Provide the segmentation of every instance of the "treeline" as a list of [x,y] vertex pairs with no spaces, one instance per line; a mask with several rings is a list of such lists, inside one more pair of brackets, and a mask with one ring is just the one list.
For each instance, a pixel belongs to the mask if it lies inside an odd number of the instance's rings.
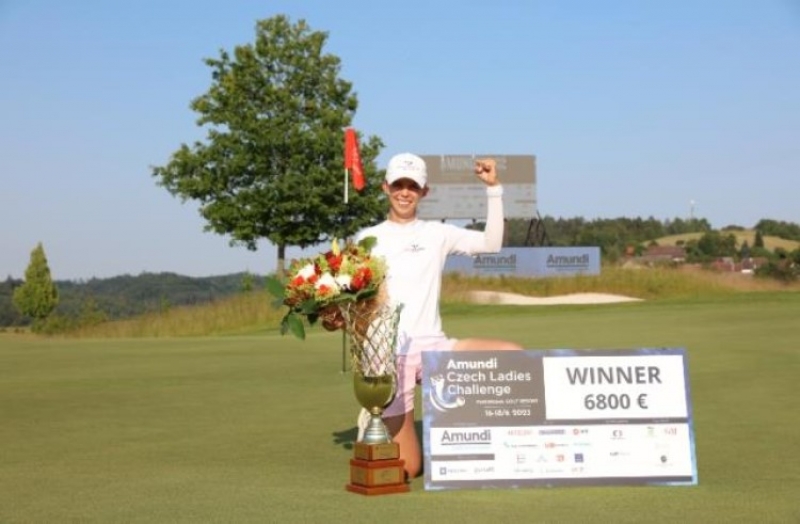
[[766,236],[774,236],[789,240],[800,241],[800,225],[793,223],[782,221],[778,221],[766,219],[761,219],[753,229]]
[[[58,304],[52,315],[54,321],[62,324],[91,323],[129,317],[149,312],[166,310],[170,307],[206,303],[248,290],[263,286],[263,278],[249,273],[241,273],[209,277],[191,277],[170,273],[144,273],[136,276],[126,275],[109,278],[74,281],[55,281],[59,295]],[[26,326],[30,320],[22,316],[12,302],[13,290],[24,282],[10,277],[0,283],[0,326]]]
[[506,245],[516,247],[531,245],[566,246],[599,246],[605,259],[614,260],[625,254],[629,246],[635,246],[648,243],[663,236],[691,233],[704,233],[713,230],[710,224],[705,218],[687,219],[658,220],[652,217],[646,218],[621,218],[588,220],[581,217],[565,218],[546,216],[537,221],[514,219],[508,221],[507,230]]

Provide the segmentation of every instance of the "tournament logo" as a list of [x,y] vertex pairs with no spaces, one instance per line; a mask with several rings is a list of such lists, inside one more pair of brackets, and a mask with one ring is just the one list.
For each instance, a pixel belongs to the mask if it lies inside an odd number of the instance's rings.
[[431,385],[429,397],[432,406],[437,410],[441,412],[445,412],[462,407],[467,403],[463,396],[449,395],[445,392],[446,381],[443,374],[438,374],[430,377],[430,385]]

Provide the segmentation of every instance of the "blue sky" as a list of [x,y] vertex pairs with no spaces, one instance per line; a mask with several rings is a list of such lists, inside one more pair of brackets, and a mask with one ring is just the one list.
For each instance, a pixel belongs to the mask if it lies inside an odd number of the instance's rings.
[[228,245],[228,238],[204,232],[195,202],[182,203],[154,183],[149,166],[165,164],[179,145],[205,136],[188,104],[210,86],[210,71],[202,59],[253,41],[255,20],[283,13],[330,34],[326,50],[342,58],[342,77],[353,82],[360,101],[354,125],[364,134],[381,136],[387,146],[378,161],[382,168],[395,152],[410,151],[422,154],[466,154],[488,152],[537,155],[539,212],[543,215],[595,218],[633,217],[688,218],[693,200],[695,216],[707,218],[716,228],[734,224],[750,227],[763,217],[800,223],[800,0],[581,0],[407,1],[399,2],[350,1],[140,0],[135,2],[28,0],[0,0],[0,278],[23,276],[32,249],[42,241],[55,279],[78,279],[167,271],[199,277],[249,270],[261,274],[275,269],[275,249],[265,241],[256,253]]

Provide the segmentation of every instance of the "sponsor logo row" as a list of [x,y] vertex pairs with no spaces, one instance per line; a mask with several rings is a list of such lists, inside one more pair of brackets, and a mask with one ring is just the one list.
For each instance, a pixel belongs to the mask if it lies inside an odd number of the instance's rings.
[[432,443],[438,448],[471,448],[490,447],[501,442],[505,447],[561,447],[579,444],[589,439],[595,442],[600,442],[605,440],[618,441],[630,439],[679,437],[686,432],[686,425],[660,424],[662,425],[604,425],[565,427],[550,427],[546,426],[518,427],[431,428]]

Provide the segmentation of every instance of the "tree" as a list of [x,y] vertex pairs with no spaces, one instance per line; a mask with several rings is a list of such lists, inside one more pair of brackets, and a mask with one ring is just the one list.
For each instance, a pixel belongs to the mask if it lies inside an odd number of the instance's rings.
[[241,291],[244,293],[248,293],[252,291],[254,286],[254,278],[253,274],[248,271],[244,273],[242,277],[241,284]]
[[706,233],[698,240],[697,247],[702,254],[709,258],[724,257],[731,257],[736,256],[736,237],[732,234],[723,234],[717,231],[711,231]]
[[16,280],[9,276],[4,282],[0,282],[0,331],[5,326],[22,325],[25,320],[24,316],[17,310],[13,303],[13,294],[15,289],[23,283],[21,280]]
[[173,196],[200,201],[200,214],[208,221],[205,230],[232,236],[231,244],[242,244],[254,251],[260,239],[267,239],[277,246],[279,272],[283,272],[286,246],[293,245],[303,248],[335,238],[345,238],[380,219],[386,212],[375,160],[384,144],[375,136],[361,141],[361,157],[368,186],[347,204],[343,203],[343,129],[350,125],[358,105],[351,83],[339,78],[340,58],[323,52],[328,33],[312,31],[303,19],[293,25],[284,14],[256,22],[255,44],[236,46],[232,54],[222,49],[218,58],[205,59],[211,69],[212,85],[208,91],[191,102],[191,108],[199,114],[197,126],[209,126],[205,143],[183,144],[171,157],[167,166],[153,167],[153,175]]
[[744,240],[741,246],[739,251],[739,255],[741,259],[745,259],[750,258],[751,254],[751,249],[747,240]]
[[34,319],[34,327],[41,321],[48,317],[58,303],[58,291],[52,279],[50,270],[42,244],[38,243],[31,253],[29,264],[25,272],[25,282],[13,291],[13,303],[20,313]]
[[765,247],[764,243],[763,236],[760,230],[756,229],[753,247],[758,248],[763,248]]

